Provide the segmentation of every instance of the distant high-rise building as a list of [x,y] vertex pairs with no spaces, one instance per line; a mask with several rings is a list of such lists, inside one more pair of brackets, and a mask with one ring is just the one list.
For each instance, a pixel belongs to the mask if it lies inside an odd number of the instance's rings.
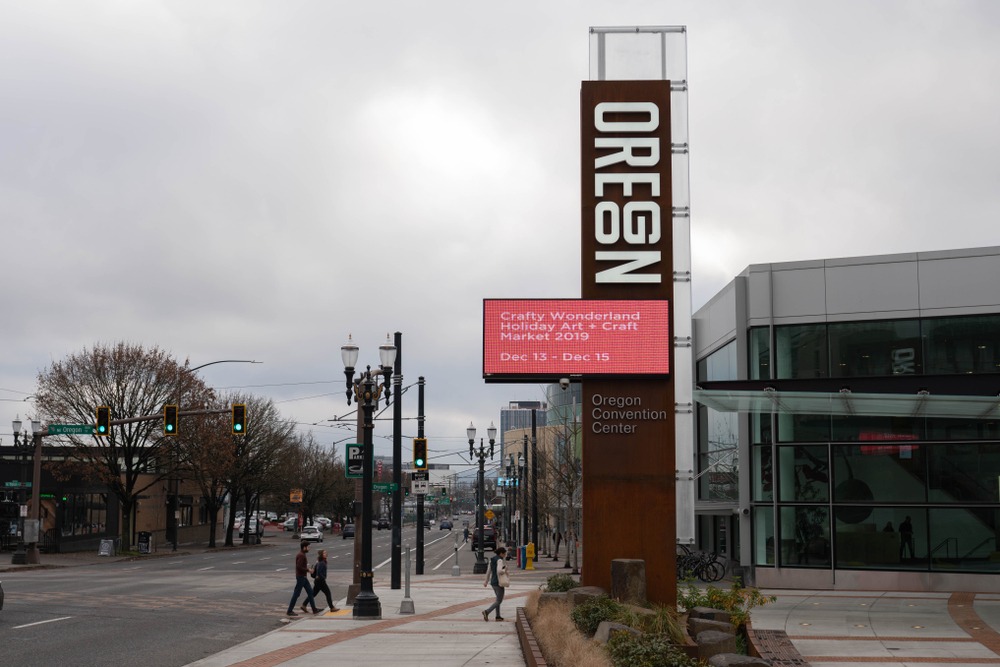
[[546,425],[546,403],[542,401],[510,401],[508,408],[500,410],[500,460],[504,460],[507,448],[506,433],[510,430],[531,428],[531,412],[536,411],[536,427],[540,428]]

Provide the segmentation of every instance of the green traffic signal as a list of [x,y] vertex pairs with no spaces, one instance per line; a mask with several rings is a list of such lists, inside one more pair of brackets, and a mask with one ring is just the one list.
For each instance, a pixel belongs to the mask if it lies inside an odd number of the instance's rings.
[[106,406],[99,406],[96,410],[96,434],[99,436],[107,436],[110,431],[110,423],[111,419],[110,414],[110,408]]
[[164,435],[169,436],[177,435],[178,419],[178,405],[164,405],[164,416],[163,429]]
[[415,438],[413,441],[413,465],[416,470],[427,470],[427,442],[426,438]]
[[246,404],[232,404],[232,432],[237,435],[241,435],[245,432],[246,422]]

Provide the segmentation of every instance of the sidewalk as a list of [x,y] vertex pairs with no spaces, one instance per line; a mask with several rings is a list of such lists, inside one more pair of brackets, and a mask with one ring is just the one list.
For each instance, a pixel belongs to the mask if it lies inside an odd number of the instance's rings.
[[338,601],[341,611],[317,615],[304,614],[292,619],[284,627],[193,663],[187,667],[270,667],[315,664],[348,664],[369,667],[396,667],[402,665],[445,667],[523,667],[525,663],[514,625],[515,607],[524,606],[527,595],[554,574],[567,571],[562,562],[543,557],[534,571],[519,570],[509,561],[512,581],[501,608],[505,621],[483,621],[482,611],[494,601],[492,589],[483,587],[484,576],[463,568],[460,576],[445,574],[411,576],[410,593],[415,614],[399,614],[406,588],[392,591],[388,584],[374,586],[382,608],[382,620],[354,620],[352,608]]

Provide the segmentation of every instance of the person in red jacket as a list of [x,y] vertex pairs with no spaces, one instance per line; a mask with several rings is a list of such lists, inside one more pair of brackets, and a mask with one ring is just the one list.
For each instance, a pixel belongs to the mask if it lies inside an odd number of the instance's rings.
[[307,555],[309,548],[309,541],[303,540],[300,544],[300,551],[296,556],[295,566],[296,584],[287,612],[287,616],[294,617],[299,615],[293,610],[301,592],[305,590],[307,598],[302,607],[303,612],[307,612],[307,605],[311,606],[313,614],[319,614],[320,610],[315,604],[312,588],[308,580],[308,576],[309,568]]

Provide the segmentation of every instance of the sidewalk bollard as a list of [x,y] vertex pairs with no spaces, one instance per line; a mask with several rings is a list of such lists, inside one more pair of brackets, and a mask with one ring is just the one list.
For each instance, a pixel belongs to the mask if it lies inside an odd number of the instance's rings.
[[459,563],[459,557],[458,553],[459,549],[458,542],[458,534],[453,531],[454,543],[454,554],[455,560],[454,564],[452,568],[452,576],[459,576],[461,575]]
[[399,614],[415,614],[415,608],[414,603],[410,596],[410,547],[408,543],[405,546],[405,557],[404,561],[405,577],[405,586],[404,597],[401,603]]

